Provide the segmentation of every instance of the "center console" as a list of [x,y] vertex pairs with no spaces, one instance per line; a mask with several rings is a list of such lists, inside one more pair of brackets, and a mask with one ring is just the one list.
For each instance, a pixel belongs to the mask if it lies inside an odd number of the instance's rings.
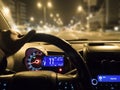
[[89,46],[84,49],[83,57],[84,57],[88,65],[91,75],[91,83],[93,86],[95,90],[120,90],[120,47],[118,46],[105,45],[103,46]]

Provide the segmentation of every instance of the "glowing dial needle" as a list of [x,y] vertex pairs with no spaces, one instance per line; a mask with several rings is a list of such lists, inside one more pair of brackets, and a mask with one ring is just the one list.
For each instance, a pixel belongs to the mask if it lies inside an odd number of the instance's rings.
[[33,62],[30,63],[32,64],[40,64],[40,60],[36,59],[38,60],[36,60]]

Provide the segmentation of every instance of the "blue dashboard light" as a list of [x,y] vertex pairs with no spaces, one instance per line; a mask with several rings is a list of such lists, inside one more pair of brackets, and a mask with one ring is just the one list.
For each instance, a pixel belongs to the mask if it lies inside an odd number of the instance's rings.
[[120,82],[120,75],[98,75],[97,80],[98,78],[98,82]]
[[42,66],[47,67],[60,67],[64,66],[64,57],[62,56],[45,56],[42,61]]

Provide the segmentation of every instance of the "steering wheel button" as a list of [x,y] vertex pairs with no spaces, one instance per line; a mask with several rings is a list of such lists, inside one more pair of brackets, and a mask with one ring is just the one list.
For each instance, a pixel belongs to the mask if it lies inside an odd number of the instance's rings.
[[63,83],[61,82],[60,81],[58,85],[61,85]]
[[5,84],[4,82],[3,86],[7,86],[6,82]]
[[111,87],[110,90],[115,90],[115,88],[113,87]]
[[67,90],[67,86],[65,86],[64,89]]
[[96,79],[92,79],[91,82],[93,86],[94,84],[94,86],[98,84],[98,81]]
[[69,83],[65,82],[65,86],[66,85]]

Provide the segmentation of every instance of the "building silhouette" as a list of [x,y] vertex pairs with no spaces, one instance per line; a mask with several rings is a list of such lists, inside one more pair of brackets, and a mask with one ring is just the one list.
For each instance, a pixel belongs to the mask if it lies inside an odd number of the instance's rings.
[[12,14],[12,18],[14,19],[16,25],[24,25],[26,23],[27,19],[26,15],[27,17],[26,12],[27,14],[26,9],[26,4],[18,0],[3,0],[4,3],[7,8],[8,6]]

